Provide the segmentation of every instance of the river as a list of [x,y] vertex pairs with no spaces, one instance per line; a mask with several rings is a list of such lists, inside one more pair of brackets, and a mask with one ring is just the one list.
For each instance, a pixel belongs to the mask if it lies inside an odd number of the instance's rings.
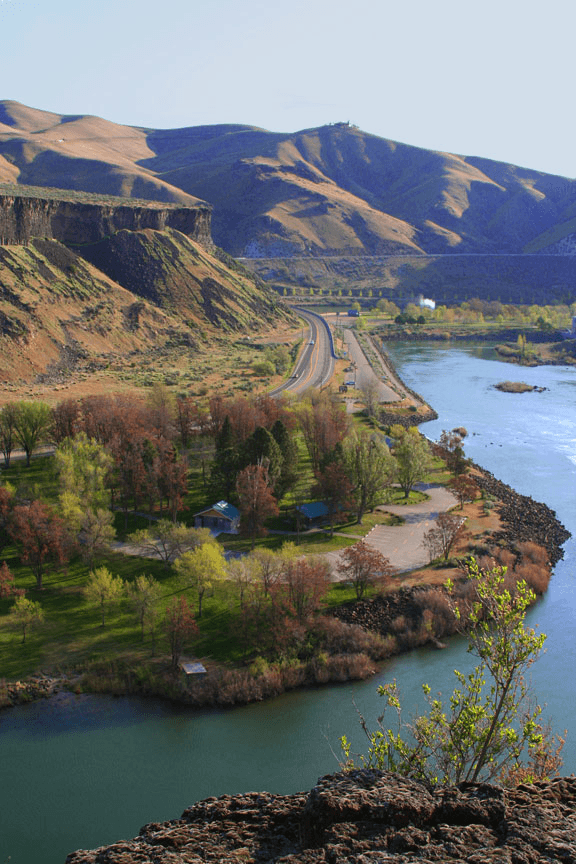
[[[453,640],[444,652],[419,651],[392,660],[370,681],[285,694],[276,699],[227,711],[193,711],[156,701],[65,694],[0,714],[0,764],[3,770],[0,797],[0,864],[54,864],[63,864],[67,853],[78,848],[91,848],[136,835],[143,823],[175,818],[193,801],[209,796],[255,790],[285,793],[309,788],[320,775],[337,770],[337,738],[343,732],[351,737],[357,750],[362,746],[355,705],[369,718],[382,709],[375,691],[379,682],[396,677],[407,700],[414,705],[423,680],[445,694],[452,689],[454,667],[465,670],[469,662],[463,640]],[[576,536],[576,370],[563,367],[523,369],[498,362],[489,348],[449,348],[413,344],[389,348],[402,377],[437,409],[440,420],[424,425],[423,432],[436,439],[444,428],[467,427],[466,453],[506,483],[555,509],[561,520]],[[547,649],[533,669],[533,687],[557,730],[570,730],[564,753],[564,773],[576,772],[576,681],[574,659],[576,641],[575,538],[566,543],[564,560],[557,564],[548,594],[530,612],[530,623],[548,634]],[[548,388],[542,393],[507,394],[494,390],[492,385],[511,378]]]

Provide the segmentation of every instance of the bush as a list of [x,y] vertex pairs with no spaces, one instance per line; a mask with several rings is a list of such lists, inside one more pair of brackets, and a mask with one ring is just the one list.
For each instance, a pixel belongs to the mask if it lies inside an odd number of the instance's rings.
[[[379,693],[396,715],[395,729],[383,716],[378,718],[376,731],[370,731],[365,720],[360,718],[369,742],[368,753],[359,759],[362,764],[382,770],[389,770],[424,781],[430,785],[497,780],[511,784],[522,772],[522,757],[527,753],[532,772],[531,779],[545,779],[560,768],[561,738],[555,740],[540,722],[541,708],[533,703],[524,675],[538,657],[546,637],[524,627],[526,611],[535,598],[525,582],[517,583],[514,594],[507,588],[504,569],[498,566],[483,572],[472,559],[468,566],[468,583],[472,588],[467,615],[470,626],[468,651],[479,659],[476,667],[467,675],[455,670],[457,683],[447,703],[433,696],[430,686],[422,685],[429,711],[408,724],[403,719],[399,692],[395,681],[379,688]],[[348,739],[344,736],[341,741],[346,767],[353,767]]]

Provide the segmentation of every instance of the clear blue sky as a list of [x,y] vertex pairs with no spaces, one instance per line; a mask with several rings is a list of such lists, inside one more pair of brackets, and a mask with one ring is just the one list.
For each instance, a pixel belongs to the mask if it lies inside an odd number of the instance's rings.
[[575,0],[487,0],[475,3],[459,0],[174,0],[0,0],[0,98],[63,114],[93,114],[123,124],[161,128],[240,122],[284,133],[346,119],[375,135],[427,148],[491,158],[570,177],[576,177],[574,43],[576,28]]

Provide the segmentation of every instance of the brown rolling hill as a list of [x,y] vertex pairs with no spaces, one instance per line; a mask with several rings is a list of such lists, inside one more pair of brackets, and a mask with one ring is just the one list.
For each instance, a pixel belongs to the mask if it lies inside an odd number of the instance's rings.
[[574,234],[576,207],[576,181],[489,160],[430,151],[383,139],[343,123],[287,134],[275,133],[249,126],[225,125],[159,130],[123,126],[90,116],[63,116],[4,101],[0,103],[0,182],[55,187],[189,204],[200,198],[213,205],[213,236],[216,243],[234,256],[271,257],[346,255],[486,253],[517,254],[527,251],[558,251],[557,245]]

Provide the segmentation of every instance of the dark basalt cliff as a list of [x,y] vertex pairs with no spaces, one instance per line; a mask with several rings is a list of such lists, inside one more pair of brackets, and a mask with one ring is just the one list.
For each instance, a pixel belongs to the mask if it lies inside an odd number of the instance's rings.
[[534,864],[576,861],[576,777],[507,789],[485,784],[468,784],[431,791],[421,783],[383,772],[363,770],[323,777],[310,793],[283,796],[257,793],[208,799],[186,809],[179,820],[145,825],[137,838],[91,851],[79,851],[68,855],[65,864],[199,864],[203,862],[281,862],[285,864],[348,864],[428,862],[453,862]]
[[23,196],[0,195],[0,245],[17,245],[26,244],[34,237],[53,239],[72,247],[97,243],[121,230],[137,231],[146,229],[161,230],[172,227],[205,247],[212,247],[211,230],[211,207],[205,204],[194,207],[164,207],[154,203],[149,205],[92,203]]

